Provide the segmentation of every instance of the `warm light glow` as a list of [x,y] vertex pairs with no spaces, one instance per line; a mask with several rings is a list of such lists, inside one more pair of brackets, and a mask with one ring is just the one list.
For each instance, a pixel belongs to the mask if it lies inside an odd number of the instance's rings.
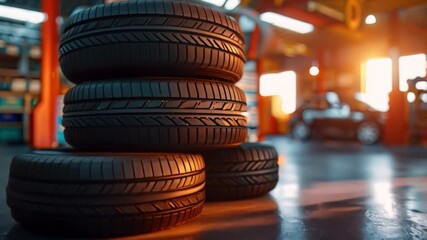
[[297,92],[296,85],[296,73],[293,71],[282,72],[281,75],[285,82],[285,88],[283,89],[283,93],[280,95],[282,99],[282,111],[287,114],[293,113],[296,109],[296,90]]
[[365,23],[369,25],[377,23],[376,22],[376,17],[373,15],[368,15],[365,19]]
[[426,61],[426,55],[424,54],[417,54],[413,55],[403,56],[399,58],[399,87],[400,91],[408,91],[408,87],[407,80],[409,79],[413,79],[417,77],[425,77],[426,75],[426,70],[427,66]]
[[228,0],[225,5],[224,8],[228,10],[231,10],[235,8],[240,4],[241,0]]
[[390,58],[382,58],[380,59],[371,59],[366,62],[366,88],[365,99],[369,105],[376,109],[380,111],[388,111],[389,107],[388,102],[388,95],[392,88],[392,62]]
[[285,114],[282,110],[282,97],[278,95],[275,95],[270,97],[270,101],[271,105],[270,106],[271,114],[274,118],[278,119],[283,120],[288,118],[287,114]]
[[316,66],[311,66],[311,68],[309,70],[310,75],[315,76],[317,76],[319,73],[320,72],[318,67]]
[[261,96],[269,96],[280,95],[282,91],[283,88],[284,90],[284,82],[277,73],[273,73],[275,74],[264,74],[260,76],[260,87],[259,91]]
[[415,88],[418,90],[420,90],[427,91],[427,82],[421,81],[423,82],[418,82],[415,84]]
[[0,17],[10,19],[38,24],[44,21],[46,18],[45,14],[41,12],[35,11],[19,8],[2,5],[0,5]]
[[424,93],[420,95],[420,97],[422,101],[422,102],[427,103],[427,93]]
[[267,12],[260,15],[260,19],[263,21],[282,28],[293,31],[303,34],[311,32],[314,30],[314,26],[311,24],[291,18],[283,15],[271,12]]
[[416,99],[416,97],[415,93],[411,92],[410,91],[407,95],[407,100],[409,103],[413,103]]
[[396,208],[393,206],[395,206],[395,202],[394,197],[392,193],[392,186],[390,182],[388,181],[377,181],[372,184],[372,191],[374,203],[378,205],[381,210],[383,210],[384,216],[392,219],[396,216],[397,212]]
[[280,96],[282,104],[282,111],[287,114],[293,113],[296,109],[296,73],[293,71],[286,71],[281,73],[267,74],[261,75],[260,80],[260,94],[263,96]]
[[207,2],[214,5],[219,6],[223,6],[226,1],[227,0],[203,0],[201,1]]

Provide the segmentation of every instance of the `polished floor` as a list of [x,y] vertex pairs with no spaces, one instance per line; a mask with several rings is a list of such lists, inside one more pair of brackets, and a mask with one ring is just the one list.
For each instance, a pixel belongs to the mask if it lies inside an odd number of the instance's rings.
[[[380,145],[374,146],[363,146],[351,141],[318,141],[305,143],[295,142],[285,137],[271,137],[266,141],[275,146],[280,154],[280,180],[278,186],[266,197],[250,200],[230,202],[206,203],[203,213],[197,218],[182,226],[159,232],[126,238],[126,239],[227,240],[254,240],[287,239],[291,240],[316,239],[334,240],[363,239],[379,239],[398,240],[415,239],[422,240],[427,239],[427,148],[413,147],[388,148]],[[57,237],[46,237],[28,232],[13,221],[5,202],[4,188],[7,181],[7,171],[12,155],[26,151],[25,147],[0,146],[0,210],[0,239],[61,239]]]

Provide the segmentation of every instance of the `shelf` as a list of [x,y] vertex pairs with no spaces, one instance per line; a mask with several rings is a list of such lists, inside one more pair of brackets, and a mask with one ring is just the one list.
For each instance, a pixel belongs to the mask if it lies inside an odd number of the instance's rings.
[[[23,101],[23,106],[18,106],[0,107],[0,113],[13,114],[22,114],[22,122],[19,127],[22,128],[22,132],[24,141],[27,142],[29,141],[30,118],[30,116],[33,108],[32,103],[33,99],[37,98],[40,95],[27,92],[18,92],[4,91],[0,91],[0,97],[12,96],[13,97],[22,97],[24,102]],[[10,123],[4,123],[3,126],[17,129],[19,125]]]
[[23,97],[27,95],[29,95],[34,98],[34,97],[38,97],[40,95],[38,94],[27,92],[18,92],[6,91],[0,90],[0,97]]
[[14,77],[24,77],[37,78],[41,75],[35,72],[30,72],[28,77],[19,73],[16,69],[4,68],[0,68],[0,76],[3,77],[13,78]]
[[23,123],[21,122],[0,122],[0,128],[21,128],[23,127]]
[[26,113],[25,109],[23,108],[14,108],[0,107],[0,113],[13,114],[21,114]]

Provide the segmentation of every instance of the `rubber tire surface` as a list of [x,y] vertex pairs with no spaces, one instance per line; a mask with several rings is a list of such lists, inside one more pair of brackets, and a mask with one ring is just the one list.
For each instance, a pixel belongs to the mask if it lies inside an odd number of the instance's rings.
[[206,166],[206,195],[207,201],[219,201],[245,199],[260,197],[266,194],[274,188],[278,181],[278,156],[274,147],[257,143],[246,143],[237,147],[231,148],[226,148],[214,151],[206,151],[202,153]]
[[[382,124],[374,120],[367,119],[359,123],[356,129],[356,134],[355,132],[356,138],[361,144],[367,145],[371,145],[379,143],[381,141],[382,141],[383,136],[382,129],[383,129]],[[360,139],[359,135],[360,127],[364,125],[364,124],[368,124],[375,128],[376,128],[377,134],[378,134],[376,139],[372,141],[367,142]]]
[[60,42],[60,65],[65,76],[71,81],[77,83],[102,79],[118,78],[167,76],[176,77],[191,77],[207,79],[218,79],[234,83],[242,77],[245,60],[243,33],[235,20],[218,11],[193,3],[166,0],[162,1],[142,0],[138,1],[120,2],[94,6],[72,15],[65,24]]
[[117,151],[179,151],[237,145],[245,141],[247,134],[247,127],[246,117],[242,115],[246,110],[246,99],[243,91],[231,84],[219,82],[193,80],[181,81],[164,79],[162,80],[147,80],[143,81],[131,80],[87,82],[76,86],[65,95],[63,122],[65,138],[67,142],[75,148],[82,149]]
[[205,199],[204,187],[205,181],[204,163],[202,158],[199,154],[157,153],[123,153],[119,154],[105,153],[82,153],[39,151],[17,156],[11,162],[9,181],[7,188],[7,202],[12,212],[14,219],[31,230],[52,234],[79,236],[106,237],[130,235],[155,231],[182,224],[200,213]]

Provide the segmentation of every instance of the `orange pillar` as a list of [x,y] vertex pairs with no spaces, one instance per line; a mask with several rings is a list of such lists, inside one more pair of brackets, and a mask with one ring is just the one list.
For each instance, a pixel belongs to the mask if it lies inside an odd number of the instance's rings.
[[319,69],[319,73],[316,77],[317,81],[317,92],[320,93],[324,93],[326,92],[324,78],[324,72],[323,57],[323,53],[321,50],[318,54],[317,59],[317,66]]
[[397,11],[394,11],[390,14],[389,31],[390,58],[392,59],[392,91],[389,95],[389,110],[387,114],[387,117],[384,128],[384,143],[387,145],[405,145],[408,141],[408,126],[407,121],[408,117],[405,110],[406,102],[406,97],[404,93],[399,90],[399,37],[400,39],[399,30],[399,17]]
[[389,109],[386,120],[384,128],[384,143],[389,146],[398,145],[403,145],[408,143],[408,130],[409,132],[407,121],[408,118],[407,113],[405,110],[406,104],[406,95],[399,90],[399,68],[398,64],[399,58],[399,53],[397,48],[391,50],[391,58],[393,63],[392,67],[393,71],[392,76],[393,82],[393,86],[392,90],[389,95]]
[[41,49],[42,53],[41,60],[41,91],[38,103],[33,110],[31,126],[31,143],[32,147],[37,149],[54,147],[56,144],[56,121],[57,99],[60,90],[59,73],[59,52],[58,48],[59,36],[57,19],[59,15],[59,0],[42,0],[41,5],[42,10],[46,15],[46,19],[41,28]]
[[257,24],[251,34],[248,49],[247,58],[251,60],[257,60],[259,57],[259,51],[260,33],[261,30],[259,25]]

